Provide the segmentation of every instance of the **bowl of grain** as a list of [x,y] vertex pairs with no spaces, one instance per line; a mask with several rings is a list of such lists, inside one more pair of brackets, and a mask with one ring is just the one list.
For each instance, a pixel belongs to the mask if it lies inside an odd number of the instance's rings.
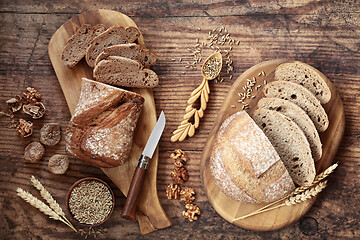
[[100,225],[110,218],[110,216],[113,211],[115,204],[114,196],[113,192],[107,183],[100,179],[92,177],[88,177],[79,180],[71,186],[67,195],[66,202],[67,208],[72,218],[77,222],[83,225],[88,226],[96,226]]

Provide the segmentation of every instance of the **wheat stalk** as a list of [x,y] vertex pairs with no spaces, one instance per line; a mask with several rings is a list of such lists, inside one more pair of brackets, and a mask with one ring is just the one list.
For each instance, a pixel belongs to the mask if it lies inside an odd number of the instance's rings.
[[38,179],[37,179],[33,176],[31,176],[31,182],[32,182],[34,187],[40,192],[40,194],[42,197],[49,205],[52,210],[61,217],[68,223],[71,224],[69,220],[66,218],[65,214],[60,206],[52,196],[45,188]]
[[78,231],[72,226],[72,225],[68,223],[63,219],[53,210],[47,205],[43,202],[28,192],[24,190],[21,188],[17,188],[17,195],[34,207],[41,211],[43,213],[53,219],[58,220],[62,222],[71,228],[76,232]]
[[256,210],[253,212],[252,213],[260,212],[280,202],[281,202],[290,197],[298,194],[303,192],[312,187],[316,185],[321,181],[331,174],[338,166],[338,163],[335,163],[329,167],[321,173],[317,175],[311,185],[307,186],[302,186],[297,188],[292,192],[286,196],[261,208]]
[[279,205],[261,210],[262,211],[255,211],[246,215],[237,218],[232,221],[233,222],[255,215],[269,211],[279,208],[283,206],[288,206],[297,204],[305,201],[315,196],[323,190],[327,185],[327,180],[326,180],[322,182],[318,182],[318,184],[313,186],[299,194],[292,196],[288,197],[285,201],[285,202]]

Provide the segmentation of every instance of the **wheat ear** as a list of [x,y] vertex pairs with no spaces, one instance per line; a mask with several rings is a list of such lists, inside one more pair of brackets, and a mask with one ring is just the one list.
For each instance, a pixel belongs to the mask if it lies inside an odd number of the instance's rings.
[[323,181],[325,182],[320,182],[316,185],[297,195],[288,197],[285,201],[285,202],[279,205],[269,208],[267,208],[261,211],[255,211],[251,213],[237,218],[232,221],[233,222],[239,220],[244,219],[248,217],[262,213],[279,208],[283,206],[288,206],[303,202],[315,196],[323,190],[327,185],[327,180]]
[[52,210],[61,217],[68,223],[71,225],[70,221],[66,218],[65,214],[60,206],[52,196],[45,188],[38,179],[37,179],[33,176],[31,176],[31,182],[32,182],[34,187],[40,192],[40,194],[45,201],[47,202]]
[[310,186],[302,186],[297,188],[292,192],[286,196],[261,208],[253,212],[253,213],[258,212],[260,212],[280,202],[281,202],[290,197],[303,192],[317,184],[328,176],[338,167],[338,163],[335,163],[329,167],[321,173],[316,176],[313,182]]
[[58,220],[62,222],[71,228],[76,232],[78,231],[71,225],[64,220],[54,211],[47,205],[43,202],[28,192],[24,190],[21,188],[17,188],[17,195],[34,207],[36,208],[46,215],[53,219]]

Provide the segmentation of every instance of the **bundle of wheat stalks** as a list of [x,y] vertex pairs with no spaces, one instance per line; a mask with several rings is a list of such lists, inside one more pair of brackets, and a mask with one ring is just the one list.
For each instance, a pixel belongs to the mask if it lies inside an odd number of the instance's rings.
[[231,222],[233,222],[255,215],[285,206],[294,205],[305,201],[315,196],[323,190],[327,185],[327,180],[323,181],[329,175],[335,170],[339,163],[335,163],[321,173],[317,175],[313,182],[310,186],[304,186],[296,188],[293,192],[286,196],[280,199],[250,213],[246,215],[236,218]]
[[45,204],[45,203],[26,191],[21,188],[17,188],[17,195],[19,196],[27,202],[34,207],[38,209],[43,213],[53,219],[58,220],[62,222],[68,226],[76,232],[78,231],[75,228],[66,217],[65,214],[60,206],[51,195],[40,182],[41,181],[37,180],[34,176],[31,176],[31,183],[32,181],[34,187],[39,190],[40,194],[42,197],[49,205]]

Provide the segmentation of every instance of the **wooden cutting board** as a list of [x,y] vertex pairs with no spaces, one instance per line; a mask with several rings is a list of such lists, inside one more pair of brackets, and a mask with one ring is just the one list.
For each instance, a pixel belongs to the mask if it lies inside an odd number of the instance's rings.
[[[238,102],[239,97],[238,92],[244,92],[243,88],[247,83],[247,79],[256,79],[256,85],[261,85],[259,90],[252,92],[257,97],[245,100],[249,105],[250,109],[246,110],[251,116],[256,108],[257,103],[264,95],[262,91],[264,85],[264,81],[269,82],[273,81],[275,68],[282,63],[289,62],[293,60],[282,59],[263,62],[252,67],[243,73],[234,83],[228,93],[218,114],[203,150],[201,161],[201,174],[203,186],[206,194],[211,204],[218,213],[228,221],[236,225],[247,229],[259,231],[267,231],[279,229],[298,221],[310,208],[316,199],[314,198],[297,205],[283,207],[260,214],[246,218],[242,220],[233,221],[234,219],[247,214],[266,205],[267,204],[242,204],[226,196],[215,184],[209,168],[209,160],[215,137],[223,121],[236,112],[241,110],[242,104]],[[329,126],[327,130],[320,134],[321,141],[323,145],[323,156],[316,164],[317,173],[321,172],[331,165],[341,141],[344,131],[345,123],[345,119],[342,101],[333,84],[324,76],[332,94],[331,100],[324,106],[329,118]],[[261,74],[263,71],[265,75]],[[236,106],[235,109],[232,105]]]
[[[61,59],[62,50],[66,42],[77,30],[84,23],[93,25],[100,24],[104,24],[107,28],[116,25],[125,27],[130,26],[137,27],[134,21],[127,16],[116,11],[99,9],[101,10],[85,12],[78,15],[69,20],[57,30],[50,40],[48,48],[49,56],[67,102],[71,114],[73,114],[79,98],[81,85],[81,77],[92,79],[92,70],[83,58],[75,67],[71,69],[65,66]],[[143,110],[139,119],[129,160],[124,164],[115,168],[102,168],[102,171],[112,180],[125,196],[127,195],[131,180],[139,158],[150,134],[157,121],[155,105],[152,89],[130,89],[142,95],[145,99]],[[160,203],[157,193],[157,179],[158,153],[158,148],[152,159],[146,175],[144,183],[137,206],[137,216],[140,228],[142,234],[146,234],[165,227],[171,226],[171,222],[164,211]],[[145,48],[144,39],[142,34],[136,42]]]

